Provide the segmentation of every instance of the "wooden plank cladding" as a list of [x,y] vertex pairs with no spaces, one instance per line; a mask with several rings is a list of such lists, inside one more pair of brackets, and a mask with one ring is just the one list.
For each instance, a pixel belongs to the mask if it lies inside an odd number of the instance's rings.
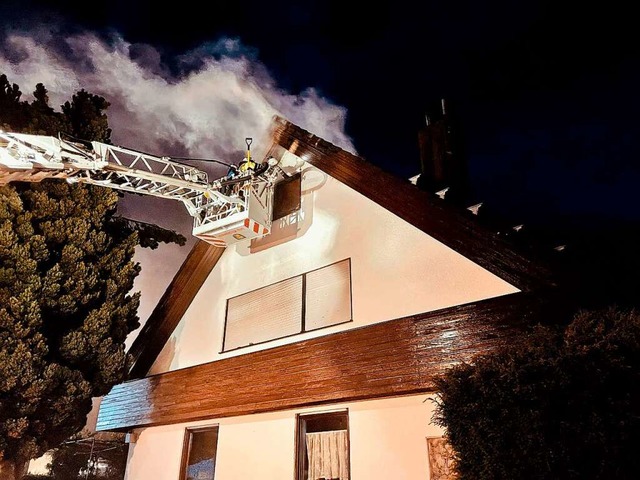
[[271,154],[277,158],[279,147],[303,158],[316,167],[390,211],[414,226],[522,290],[526,291],[548,286],[553,283],[552,271],[539,260],[526,258],[518,252],[504,239],[481,225],[462,211],[444,202],[433,194],[420,190],[409,182],[386,172],[361,158],[343,150],[276,115],[273,122],[272,133],[274,144]]
[[177,273],[134,341],[129,351],[132,355],[134,362],[129,374],[130,378],[140,378],[146,374],[178,324],[200,288],[218,261],[225,249],[213,246],[205,242],[198,240],[188,255]]
[[468,360],[478,353],[486,352],[501,342],[512,338],[537,319],[549,304],[549,295],[535,295],[531,293],[516,293],[510,295],[398,319],[358,328],[128,382],[115,386],[102,401],[97,424],[97,430],[127,430],[132,428],[250,414],[339,402],[433,391],[433,378],[453,362]]

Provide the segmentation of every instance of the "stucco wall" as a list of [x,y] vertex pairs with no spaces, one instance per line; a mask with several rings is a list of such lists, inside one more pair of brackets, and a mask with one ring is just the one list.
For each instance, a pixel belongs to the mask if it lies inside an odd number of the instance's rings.
[[[298,217],[298,237],[268,248],[251,248],[247,243],[228,247],[198,294],[149,372],[155,374],[199,364],[347,329],[515,292],[517,289],[343,184],[312,167],[306,165],[302,183],[303,193],[301,213]],[[351,258],[353,322],[221,354],[226,299],[341,260]]]
[[434,405],[423,395],[327,406],[320,408],[264,414],[150,428],[139,431],[138,439],[130,448],[126,480],[178,480],[185,431],[187,427],[219,424],[219,433],[215,476],[216,480],[273,480],[294,479],[295,457],[295,414],[300,413],[322,412],[348,407],[349,415],[351,478],[373,480],[423,480],[428,478],[428,462],[426,437],[441,435],[441,429],[430,423]]

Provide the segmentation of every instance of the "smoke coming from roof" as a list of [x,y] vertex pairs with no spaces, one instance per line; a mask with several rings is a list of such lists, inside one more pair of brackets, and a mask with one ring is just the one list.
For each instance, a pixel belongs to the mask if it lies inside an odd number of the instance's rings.
[[[240,40],[227,38],[204,44],[193,50],[168,58],[158,49],[148,44],[132,44],[117,34],[102,36],[95,32],[61,33],[59,27],[42,25],[28,31],[0,33],[0,73],[6,74],[10,82],[18,84],[23,93],[22,100],[31,100],[37,83],[43,83],[49,92],[50,105],[57,110],[80,89],[105,97],[111,104],[107,112],[114,144],[163,156],[217,159],[229,163],[239,163],[245,150],[244,137],[254,137],[252,150],[256,159],[267,146],[258,142],[267,132],[272,116],[277,114],[346,150],[356,153],[351,140],[345,133],[346,109],[331,103],[311,87],[299,93],[289,93],[280,88],[265,66],[258,61],[256,51],[242,44]],[[183,205],[174,201],[126,196],[119,204],[120,214],[179,231],[190,239],[186,247],[162,246],[156,252],[141,251],[136,255],[143,268],[136,287],[142,290],[141,319],[145,319],[194,242],[190,235],[192,222]],[[220,167],[198,165],[216,177],[222,175]]]
[[162,53],[151,45],[131,44],[117,34],[104,38],[92,33],[83,33],[62,37],[54,32],[41,28],[27,33],[9,33],[0,46],[0,71],[8,76],[10,82],[19,84],[27,101],[37,82],[42,82],[49,91],[51,107],[57,108],[81,88],[104,97],[112,104],[108,112],[114,143],[162,155],[224,158],[244,150],[244,137],[260,138],[268,126],[273,115],[278,114],[319,136],[354,153],[352,142],[344,132],[346,110],[323,98],[311,87],[297,94],[291,94],[279,88],[265,66],[258,61],[256,53],[236,39],[223,39],[202,45],[196,49],[163,61]]

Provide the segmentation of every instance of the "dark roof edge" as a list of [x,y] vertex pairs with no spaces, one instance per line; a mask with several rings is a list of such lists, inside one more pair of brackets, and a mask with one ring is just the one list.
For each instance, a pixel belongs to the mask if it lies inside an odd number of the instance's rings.
[[446,203],[435,195],[421,190],[410,182],[387,172],[363,159],[328,142],[279,116],[274,116],[272,126],[272,137],[275,145],[305,158],[308,162],[401,218],[521,290],[528,291],[543,287],[556,286],[551,269],[540,260],[526,257],[504,239],[481,225],[454,206]]
[[133,363],[129,373],[129,378],[140,378],[146,375],[185,313],[200,288],[218,261],[225,249],[211,245],[199,239],[191,250],[132,344],[129,351],[133,358]]

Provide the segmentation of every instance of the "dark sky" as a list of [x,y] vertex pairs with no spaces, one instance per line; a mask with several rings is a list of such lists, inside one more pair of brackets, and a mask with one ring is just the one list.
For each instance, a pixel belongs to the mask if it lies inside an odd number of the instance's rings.
[[282,88],[295,93],[312,86],[336,104],[347,107],[347,131],[362,157],[407,179],[419,172],[417,135],[431,106],[444,97],[454,108],[463,129],[474,199],[515,222],[561,229],[574,225],[610,236],[636,234],[640,220],[639,112],[640,59],[637,20],[629,1],[616,0],[606,2],[519,0],[414,2],[382,0],[370,3],[309,0],[304,2],[258,1],[193,2],[125,1],[50,2],[8,0],[0,8],[4,24],[14,27],[41,21],[63,20],[71,33],[75,28],[119,32],[129,41],[152,44],[169,57],[225,35],[235,37],[256,51],[257,58],[269,69]]
[[168,56],[225,35],[239,37],[245,45],[256,48],[259,59],[269,68],[282,87],[294,93],[312,85],[334,102],[348,109],[347,128],[361,156],[407,178],[418,170],[417,133],[430,106],[445,97],[456,109],[466,139],[471,179],[479,200],[503,209],[505,203],[526,218],[574,214],[637,220],[635,186],[640,178],[637,147],[640,67],[635,17],[625,2],[487,1],[408,2],[383,0],[364,7],[342,1],[278,1],[206,2],[172,2],[142,1],[42,2],[30,0],[3,2],[13,24],[31,22],[34,18],[51,19],[57,11],[71,26],[96,30],[113,29],[130,41],[148,43],[163,48]]
[[[416,133],[430,105],[443,97],[454,104],[465,130],[472,178],[479,191],[497,196],[525,190],[537,198],[535,209],[575,212],[587,199],[591,210],[585,213],[638,217],[635,212],[623,206],[634,199],[623,196],[639,178],[637,137],[639,100],[636,90],[640,76],[637,30],[628,2],[486,1],[408,2],[383,0],[364,7],[340,1],[285,2],[279,1],[205,2],[177,2],[139,1],[43,2],[29,0],[4,2],[5,23],[27,24],[35,19],[51,20],[56,12],[72,27],[119,31],[128,41],[154,44],[171,55],[223,36],[236,36],[258,52],[258,58],[268,67],[283,88],[295,92],[311,85],[338,104],[348,108],[347,128],[360,152],[366,159],[407,177],[416,173],[418,162]],[[593,188],[591,196],[577,190]]]

